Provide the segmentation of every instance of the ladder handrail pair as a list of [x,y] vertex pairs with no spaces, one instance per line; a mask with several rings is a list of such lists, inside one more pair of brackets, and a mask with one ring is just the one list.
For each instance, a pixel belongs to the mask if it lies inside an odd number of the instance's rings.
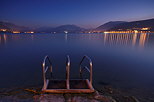
[[[82,59],[80,63],[80,71],[79,69],[80,73],[80,76],[82,74],[83,70],[83,68],[87,69],[87,70],[90,74],[90,83],[92,86],[92,63],[91,59],[87,56],[85,55]],[[50,71],[52,76],[52,64],[50,59],[48,55],[46,56],[45,57],[42,64],[42,69],[43,75],[44,87],[47,86],[46,75],[46,73],[50,66]],[[67,54],[66,65],[66,85],[68,90],[70,88],[69,84],[70,86],[69,82],[70,76],[70,65],[71,61],[70,63],[70,58]],[[89,62],[90,68],[90,69],[86,66],[82,68],[82,66],[81,66],[83,62],[86,58]],[[46,61],[50,62],[49,63],[49,66],[46,66]]]

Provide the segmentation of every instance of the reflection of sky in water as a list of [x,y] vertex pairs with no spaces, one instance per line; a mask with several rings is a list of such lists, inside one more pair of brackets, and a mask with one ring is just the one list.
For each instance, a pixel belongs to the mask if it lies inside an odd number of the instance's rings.
[[94,65],[94,87],[101,87],[102,83],[107,83],[117,87],[154,87],[154,56],[153,52],[154,48],[154,39],[153,41],[154,35],[152,34],[32,34],[34,35],[28,34],[0,34],[0,77],[1,83],[0,87],[6,87],[22,85],[37,85],[42,83],[41,62],[45,55],[50,55],[53,65],[53,71],[56,75],[53,73],[56,78],[65,78],[65,58],[68,53],[71,59],[71,74],[72,78],[78,77],[79,63],[82,57],[82,56],[86,54],[92,58]]

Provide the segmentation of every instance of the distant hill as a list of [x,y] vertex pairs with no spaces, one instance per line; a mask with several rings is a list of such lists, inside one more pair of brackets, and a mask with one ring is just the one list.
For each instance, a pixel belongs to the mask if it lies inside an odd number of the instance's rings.
[[110,21],[112,22],[108,22],[96,28],[95,30],[105,31],[109,30],[114,27],[120,24],[127,23],[123,21]]
[[49,33],[53,32],[53,29],[55,28],[51,27],[38,27],[40,28],[35,28],[34,31],[37,32],[44,32]]
[[11,31],[15,30],[20,31],[28,30],[30,28],[27,27],[19,26],[12,23],[2,22],[0,22],[0,29],[9,29]]
[[0,29],[10,29],[2,22],[0,22]]
[[30,28],[22,26],[19,26],[12,23],[4,22],[0,21],[0,29],[8,29],[10,31],[26,31],[30,30]]
[[78,33],[84,30],[84,28],[79,27],[75,25],[61,25],[63,26],[53,27],[41,27],[34,30],[37,32],[46,32],[50,33],[53,32],[60,33],[64,33],[64,31],[66,31],[72,33]]
[[149,27],[151,31],[154,31],[154,19],[150,19],[146,20],[135,21],[131,22],[127,22],[119,24],[109,29],[110,30],[117,30],[121,29],[122,30],[133,29],[142,28]]
[[[92,31],[91,29],[89,30],[85,29],[75,25],[64,25],[56,27],[42,27],[35,29],[37,28],[33,29],[28,27],[15,25],[16,24],[5,22],[1,22],[0,20],[0,29],[7,29],[7,31],[17,31],[24,32],[28,31],[41,32],[49,33],[53,32],[60,33],[64,33],[64,31],[66,31],[70,33],[76,33]],[[154,19],[150,19],[146,20],[143,20],[130,22],[120,21],[112,21],[104,24],[92,30],[103,31],[111,31],[128,30],[141,30],[143,28],[148,28],[148,30],[153,31],[154,31]]]
[[58,33],[66,31],[71,32],[75,32],[76,33],[80,32],[84,30],[84,28],[79,27],[75,25],[61,25],[63,26],[59,26],[53,29],[54,32],[60,32]]
[[66,31],[72,33],[78,33],[84,30],[84,28],[79,27],[75,25],[64,25],[56,27],[52,28],[54,27],[43,27],[32,29],[27,27],[21,26],[16,25],[12,23],[2,22],[0,22],[0,29],[7,29],[9,31],[17,31],[24,32],[28,31],[41,32],[51,33],[52,32],[60,33],[64,33],[64,31]]

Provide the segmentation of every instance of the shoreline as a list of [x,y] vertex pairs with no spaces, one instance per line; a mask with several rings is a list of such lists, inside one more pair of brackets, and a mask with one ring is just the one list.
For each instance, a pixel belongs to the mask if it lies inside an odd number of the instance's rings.
[[[58,94],[42,93],[41,91],[41,87],[30,87],[12,88],[0,88],[0,100],[1,102],[10,101],[14,101],[19,102],[17,101],[24,102],[30,102],[37,101],[35,102],[44,101],[49,101],[60,100],[56,102],[82,102],[84,99],[84,102],[150,102],[154,101],[154,97],[153,99],[152,96],[147,99],[146,97],[144,100],[144,97],[140,96],[137,97],[130,93],[119,89],[116,89],[111,86],[103,86],[102,89],[98,90],[91,94]],[[136,91],[135,89],[134,91]]]

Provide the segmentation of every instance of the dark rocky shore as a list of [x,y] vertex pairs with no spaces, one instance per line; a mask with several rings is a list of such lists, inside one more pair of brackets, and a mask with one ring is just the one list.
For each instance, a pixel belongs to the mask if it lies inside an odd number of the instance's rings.
[[138,99],[134,96],[127,94],[129,93],[124,92],[121,90],[115,89],[110,86],[103,86],[101,90],[97,90],[95,93],[91,94],[50,94],[46,93],[46,94],[41,92],[41,88],[39,87],[31,87],[13,88],[1,88],[0,91],[0,102],[34,102],[32,101],[39,102],[154,102],[154,99],[149,97],[148,99],[144,99],[142,100],[143,97],[142,97],[139,99]]

